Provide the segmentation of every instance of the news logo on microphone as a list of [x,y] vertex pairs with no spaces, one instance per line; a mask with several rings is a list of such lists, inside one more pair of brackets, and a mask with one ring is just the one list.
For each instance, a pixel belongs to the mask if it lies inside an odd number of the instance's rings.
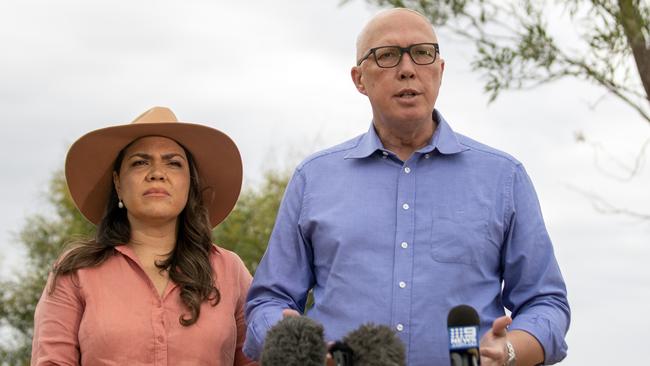
[[461,327],[448,327],[449,335],[449,349],[453,351],[458,350],[464,350],[472,348],[479,348],[478,335],[478,326],[463,326]]

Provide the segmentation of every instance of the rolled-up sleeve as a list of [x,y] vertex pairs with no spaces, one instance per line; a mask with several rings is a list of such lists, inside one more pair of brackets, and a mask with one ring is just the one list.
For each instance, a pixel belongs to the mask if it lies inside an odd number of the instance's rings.
[[303,237],[300,227],[300,219],[302,212],[306,209],[304,203],[304,194],[306,187],[305,179],[299,168],[294,174],[288,185],[280,207],[267,249],[256,271],[252,285],[250,289],[246,306],[246,318],[248,325],[244,353],[254,359],[259,359],[266,333],[271,327],[281,319],[283,309],[293,309],[304,313],[308,290],[313,286],[313,251],[308,241]]
[[74,275],[63,275],[58,277],[54,291],[49,293],[52,280],[51,274],[36,308],[34,319],[34,333],[32,347],[31,365],[80,365],[80,354],[78,336],[79,326],[83,313],[84,305],[79,286],[74,281]]
[[545,355],[545,365],[560,362],[567,355],[567,345],[564,340],[570,324],[570,309],[568,304],[566,287],[553,251],[552,244],[543,221],[541,209],[531,181],[521,164],[517,164],[514,169],[507,193],[508,207],[506,220],[509,224],[503,254],[503,271],[504,277],[503,304],[512,312],[513,322],[510,328],[526,331],[535,337],[543,347]]

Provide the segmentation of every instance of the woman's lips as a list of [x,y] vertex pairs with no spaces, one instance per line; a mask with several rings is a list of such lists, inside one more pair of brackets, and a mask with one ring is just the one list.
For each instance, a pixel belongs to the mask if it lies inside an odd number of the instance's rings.
[[162,197],[169,196],[169,194],[167,190],[160,188],[153,188],[146,190],[143,195],[143,196],[152,197]]

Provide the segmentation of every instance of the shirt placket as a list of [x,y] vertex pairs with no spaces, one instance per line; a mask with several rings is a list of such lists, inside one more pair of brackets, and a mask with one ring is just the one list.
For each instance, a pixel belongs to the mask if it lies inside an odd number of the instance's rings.
[[125,246],[118,246],[117,250],[121,252],[132,264],[134,269],[139,272],[139,274],[146,283],[150,290],[151,298],[151,322],[153,334],[153,351],[154,349],[153,361],[154,365],[164,366],[168,366],[168,334],[165,314],[164,301],[175,287],[171,281],[167,286],[162,296],[160,296],[152,280],[147,275],[142,266],[137,258],[129,248]]
[[393,284],[394,288],[393,295],[392,324],[397,333],[405,343],[407,355],[409,350],[410,326],[411,326],[410,313],[412,297],[413,259],[413,248],[415,217],[415,165],[416,159],[411,158],[401,166],[397,184],[397,196],[396,229],[394,243],[394,253]]
[[155,365],[163,366],[167,366],[168,362],[168,344],[167,333],[165,325],[164,303],[162,299],[157,295],[152,306],[151,318],[154,337],[154,353]]

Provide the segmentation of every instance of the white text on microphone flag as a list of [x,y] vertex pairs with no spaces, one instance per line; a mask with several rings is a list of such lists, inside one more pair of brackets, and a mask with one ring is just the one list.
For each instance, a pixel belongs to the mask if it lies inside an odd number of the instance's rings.
[[478,348],[478,326],[466,326],[464,327],[448,327],[449,335],[449,342],[450,340],[449,349],[452,350],[459,350],[473,348]]

